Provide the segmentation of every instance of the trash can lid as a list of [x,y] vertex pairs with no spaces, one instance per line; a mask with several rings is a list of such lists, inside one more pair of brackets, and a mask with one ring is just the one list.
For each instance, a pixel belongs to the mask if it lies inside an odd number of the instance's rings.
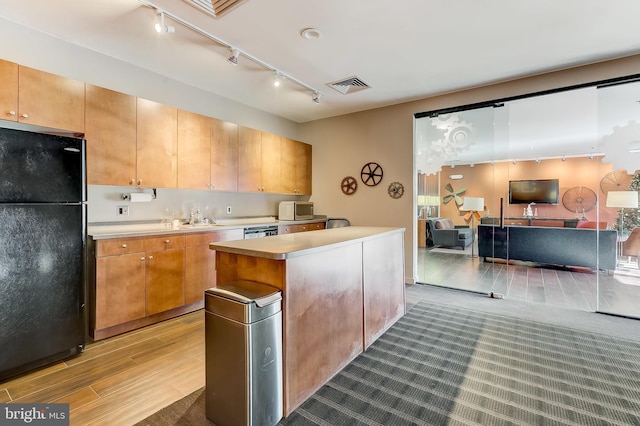
[[281,300],[281,292],[276,288],[263,284],[251,281],[237,281],[226,284],[213,288],[207,289],[205,292],[246,304],[254,303],[261,308],[275,302]]

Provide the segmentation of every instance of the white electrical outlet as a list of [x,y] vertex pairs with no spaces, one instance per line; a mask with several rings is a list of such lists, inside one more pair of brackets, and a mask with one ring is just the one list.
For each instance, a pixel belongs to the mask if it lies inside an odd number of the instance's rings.
[[118,206],[117,209],[117,216],[128,216],[129,214],[129,207],[127,206]]
[[231,214],[232,212],[232,208],[231,206],[227,206],[226,208],[226,212],[227,214]]

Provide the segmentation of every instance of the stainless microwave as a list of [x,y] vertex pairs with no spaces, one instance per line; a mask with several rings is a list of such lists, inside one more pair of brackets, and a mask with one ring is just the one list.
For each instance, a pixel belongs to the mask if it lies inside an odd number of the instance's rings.
[[282,201],[279,205],[279,209],[278,220],[308,220],[314,218],[314,202],[290,201]]

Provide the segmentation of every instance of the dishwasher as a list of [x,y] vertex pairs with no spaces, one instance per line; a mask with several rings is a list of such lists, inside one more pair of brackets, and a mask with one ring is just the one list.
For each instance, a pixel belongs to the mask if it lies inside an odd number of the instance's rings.
[[278,235],[278,229],[277,225],[266,225],[264,226],[250,227],[244,229],[244,239],[262,238],[264,237]]

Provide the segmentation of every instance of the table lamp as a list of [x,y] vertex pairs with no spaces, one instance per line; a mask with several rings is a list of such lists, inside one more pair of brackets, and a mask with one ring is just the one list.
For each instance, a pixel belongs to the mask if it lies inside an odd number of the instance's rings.
[[620,231],[621,238],[624,234],[624,208],[638,208],[638,191],[609,191],[607,194],[606,207],[621,208],[620,220],[621,224]]
[[607,194],[606,207],[621,208],[620,217],[620,230],[616,247],[616,258],[619,262],[619,257],[622,252],[622,248],[624,235],[624,208],[638,208],[638,191],[609,191]]

